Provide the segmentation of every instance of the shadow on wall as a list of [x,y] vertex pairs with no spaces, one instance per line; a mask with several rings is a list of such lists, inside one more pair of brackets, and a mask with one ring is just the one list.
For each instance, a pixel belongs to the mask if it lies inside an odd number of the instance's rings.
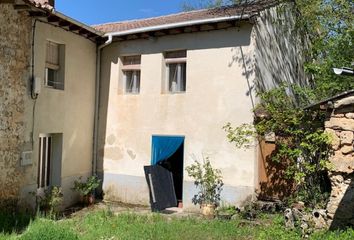
[[304,86],[308,85],[308,80],[304,71],[304,65],[305,59],[303,53],[306,48],[306,40],[295,27],[295,18],[293,12],[287,8],[281,6],[263,11],[258,18],[254,28],[255,40],[255,75],[256,79],[255,83],[258,91],[263,92],[284,83],[287,84],[295,83],[300,86]]
[[[104,165],[104,149],[106,142],[107,121],[108,111],[110,84],[111,76],[110,78],[111,70],[111,63],[117,64],[119,58],[113,59],[106,59],[102,57],[101,66],[101,84],[99,87],[100,91],[99,108],[98,117],[99,115],[98,126],[98,134],[97,157],[97,163],[96,167],[97,171],[97,175],[102,181],[100,186],[97,191],[98,195],[103,198],[104,170],[103,163]],[[102,55],[103,57],[103,52]]]
[[337,208],[334,214],[332,224],[331,222],[330,229],[332,230],[336,230],[340,229],[343,230],[349,227],[354,227],[354,173],[350,173],[352,174],[343,175],[343,179],[342,177],[341,180],[337,180],[337,184],[341,187],[343,191],[339,188],[340,189],[333,187],[332,189],[331,198],[341,198],[341,200],[337,202],[335,200],[331,203],[332,207],[337,206]]
[[284,177],[286,169],[288,165],[286,161],[279,162],[275,162],[271,160],[276,153],[275,144],[262,142],[260,144],[259,168],[258,171],[259,175],[258,198],[262,200],[283,199],[290,196],[295,190],[295,186],[293,181]]

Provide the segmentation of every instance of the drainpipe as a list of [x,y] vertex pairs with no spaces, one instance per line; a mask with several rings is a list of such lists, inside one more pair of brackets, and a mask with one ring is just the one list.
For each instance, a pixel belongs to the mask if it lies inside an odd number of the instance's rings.
[[93,150],[92,171],[92,175],[96,176],[97,174],[97,159],[98,157],[97,152],[98,144],[98,140],[99,114],[100,90],[100,86],[101,78],[100,76],[101,72],[101,50],[112,43],[113,37],[112,35],[108,35],[108,40],[103,44],[97,47],[96,56],[96,74],[95,95],[95,102],[94,123]]

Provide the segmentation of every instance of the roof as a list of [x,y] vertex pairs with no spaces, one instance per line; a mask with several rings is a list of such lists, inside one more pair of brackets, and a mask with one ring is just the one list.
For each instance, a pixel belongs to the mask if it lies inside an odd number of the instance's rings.
[[39,8],[52,11],[53,9],[54,11],[54,7],[49,3],[49,0],[25,0],[25,2],[27,2],[38,8]]
[[[82,36],[96,42],[104,42],[105,36],[104,38],[104,33],[97,30],[87,25],[69,17],[55,10],[53,6],[53,1],[49,0],[22,0],[28,7],[28,9],[26,8],[31,16],[40,19],[40,21],[45,21],[52,25],[62,28],[66,30]],[[17,4],[18,8],[23,9],[23,7],[21,4]]]
[[320,106],[325,104],[329,102],[335,101],[336,100],[341,99],[354,94],[354,89],[352,89],[338,94],[329,98],[324,99],[318,102],[317,102],[305,107],[305,109],[311,109],[320,107]]
[[92,26],[96,29],[107,33],[129,31],[127,30],[140,29],[150,27],[159,26],[177,23],[188,22],[192,21],[218,18],[223,17],[242,16],[246,15],[250,16],[258,14],[261,11],[267,8],[277,5],[280,2],[277,0],[260,0],[254,1],[250,0],[243,4],[230,6],[226,7],[207,9],[198,10],[174,14],[151,18],[109,23],[97,25]]

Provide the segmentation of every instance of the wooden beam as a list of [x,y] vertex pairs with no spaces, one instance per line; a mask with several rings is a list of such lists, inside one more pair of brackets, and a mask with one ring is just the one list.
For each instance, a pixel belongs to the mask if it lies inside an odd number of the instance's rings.
[[70,26],[70,23],[67,21],[59,21],[59,26],[63,27]]
[[52,23],[57,22],[61,21],[60,20],[58,17],[54,16],[50,16],[47,18],[48,22]]
[[76,31],[80,30],[80,27],[76,25],[72,25],[72,23],[69,27],[69,30],[72,31]]
[[127,38],[126,36],[127,40],[134,40],[139,38],[139,36],[135,34],[130,34],[132,35],[128,35]]
[[15,0],[0,0],[0,4],[11,4],[15,3]]
[[48,16],[45,12],[37,11],[29,11],[29,15],[32,17],[47,17]]
[[14,9],[18,11],[28,10],[32,8],[31,7],[27,5],[23,4],[16,4],[15,6],[14,4]]

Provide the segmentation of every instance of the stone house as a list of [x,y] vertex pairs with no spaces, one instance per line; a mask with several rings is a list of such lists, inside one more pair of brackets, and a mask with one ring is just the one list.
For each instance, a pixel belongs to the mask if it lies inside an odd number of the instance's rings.
[[0,137],[0,198],[2,202],[14,199],[20,199],[31,204],[35,203],[28,192],[42,192],[48,185],[57,185],[62,186],[66,206],[74,203],[76,199],[71,190],[73,181],[80,176],[89,176],[92,172],[92,153],[95,103],[96,63],[96,43],[102,38],[101,33],[90,27],[86,26],[55,11],[47,1],[35,1],[0,1]]
[[45,189],[48,185],[58,185],[62,187],[66,206],[74,203],[77,197],[71,189],[74,180],[81,176],[97,175],[102,178],[104,198],[108,200],[148,205],[151,196],[143,166],[160,165],[172,172],[174,177],[174,194],[186,210],[194,208],[191,200],[196,191],[184,168],[196,159],[208,157],[216,168],[221,169],[225,184],[222,196],[223,203],[240,204],[245,200],[255,197],[255,192],[260,186],[260,170],[263,160],[257,143],[252,144],[248,149],[237,149],[229,143],[222,128],[228,121],[234,124],[251,123],[254,118],[252,109],[258,101],[254,89],[267,90],[284,81],[306,84],[302,58],[303,40],[293,31],[294,19],[291,11],[280,11],[276,1],[261,1],[244,5],[217,9],[194,11],[147,19],[105,24],[89,27],[54,10],[54,1],[40,0],[0,0],[0,70],[0,123],[0,174],[1,199],[17,199],[34,204],[27,192]]

